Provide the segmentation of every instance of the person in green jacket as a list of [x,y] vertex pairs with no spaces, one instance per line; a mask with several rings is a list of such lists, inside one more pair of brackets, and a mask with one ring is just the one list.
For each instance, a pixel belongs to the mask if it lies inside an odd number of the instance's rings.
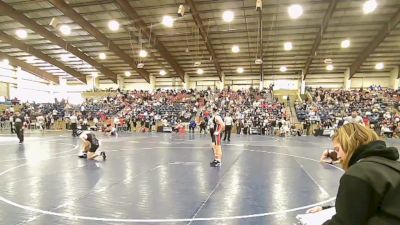
[[[400,225],[400,170],[399,153],[397,149],[393,147],[387,147],[385,142],[372,130],[361,125],[353,123],[349,123],[339,128],[332,138],[335,149],[341,159],[341,163],[345,172],[341,179],[335,205],[336,213],[330,220],[326,221],[323,225]],[[316,207],[307,211],[313,213],[321,210],[326,207]]]

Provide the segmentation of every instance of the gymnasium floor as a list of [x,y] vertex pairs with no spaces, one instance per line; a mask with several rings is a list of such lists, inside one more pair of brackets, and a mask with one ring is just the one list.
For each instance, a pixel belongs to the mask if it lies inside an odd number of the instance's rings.
[[295,215],[315,205],[331,203],[335,196],[342,171],[336,167],[318,162],[322,149],[330,146],[329,139],[320,137],[300,137],[280,138],[260,136],[232,136],[232,142],[224,145],[223,164],[221,168],[212,168],[208,166],[212,158],[209,136],[197,134],[122,134],[117,137],[106,137],[99,134],[102,144],[101,148],[107,152],[108,157],[105,162],[95,162],[77,158],[79,141],[68,133],[52,133],[44,135],[38,134],[27,135],[24,145],[19,145],[16,136],[0,134],[0,224],[11,225],[30,224],[34,225],[53,224],[61,225],[130,224],[191,224],[195,225],[216,224],[220,225],[253,224],[283,225],[296,223]]

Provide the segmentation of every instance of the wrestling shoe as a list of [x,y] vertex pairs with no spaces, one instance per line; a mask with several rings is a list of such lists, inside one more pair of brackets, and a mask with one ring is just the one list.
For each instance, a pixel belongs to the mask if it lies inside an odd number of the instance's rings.
[[210,162],[210,166],[213,167],[220,167],[222,165],[220,161],[216,160],[214,160],[211,164]]
[[100,154],[101,157],[102,155],[103,160],[106,160],[106,155],[104,151],[103,150]]

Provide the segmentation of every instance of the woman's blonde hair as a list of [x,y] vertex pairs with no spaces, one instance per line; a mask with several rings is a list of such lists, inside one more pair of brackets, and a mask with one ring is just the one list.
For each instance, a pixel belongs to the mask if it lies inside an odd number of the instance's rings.
[[374,141],[380,140],[380,137],[371,129],[356,123],[350,123],[343,126],[336,131],[332,138],[333,142],[340,143],[341,147],[346,154],[345,159],[342,159],[341,162],[344,170],[347,170],[349,167],[349,163],[351,158],[361,145],[364,145]]

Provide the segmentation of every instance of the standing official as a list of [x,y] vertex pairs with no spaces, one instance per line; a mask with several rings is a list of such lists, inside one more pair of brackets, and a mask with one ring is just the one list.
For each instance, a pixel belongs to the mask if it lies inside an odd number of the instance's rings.
[[229,142],[232,140],[230,140],[232,127],[233,123],[233,118],[229,115],[231,114],[227,113],[225,119],[224,117],[225,128],[224,141],[226,141],[227,137]]
[[74,112],[71,116],[70,119],[71,126],[70,127],[72,131],[72,135],[73,137],[78,136],[77,131],[77,127],[78,119]]
[[22,144],[24,140],[24,127],[25,121],[24,117],[19,113],[21,112],[17,112],[15,117],[14,118],[15,131],[19,140],[19,143]]

